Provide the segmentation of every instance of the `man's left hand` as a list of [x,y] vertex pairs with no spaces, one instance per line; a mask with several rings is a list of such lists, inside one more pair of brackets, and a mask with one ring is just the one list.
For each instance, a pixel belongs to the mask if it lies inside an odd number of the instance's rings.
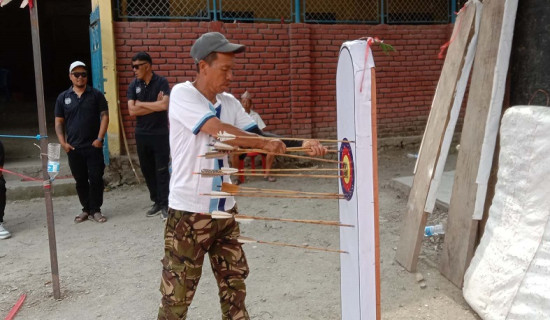
[[326,154],[328,150],[327,147],[323,146],[318,140],[305,140],[302,145],[303,148],[309,148],[310,150],[306,152],[311,156],[322,156]]

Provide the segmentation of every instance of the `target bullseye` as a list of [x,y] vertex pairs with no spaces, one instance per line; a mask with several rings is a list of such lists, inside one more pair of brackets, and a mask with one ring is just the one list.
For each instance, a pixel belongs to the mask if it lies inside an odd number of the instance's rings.
[[348,201],[353,197],[355,183],[354,178],[354,166],[352,150],[349,142],[343,142],[340,147],[340,162],[341,160],[340,169],[340,175],[343,177],[340,180],[343,192],[343,193]]

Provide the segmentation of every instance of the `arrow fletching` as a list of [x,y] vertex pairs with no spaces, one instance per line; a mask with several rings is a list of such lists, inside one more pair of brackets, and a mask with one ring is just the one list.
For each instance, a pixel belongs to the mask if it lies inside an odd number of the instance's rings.
[[212,191],[209,193],[202,193],[199,195],[209,196],[213,198],[225,198],[231,196],[231,194],[225,192],[217,191]]
[[216,141],[213,146],[214,146],[215,149],[220,150],[231,151],[235,150],[235,147],[232,146],[224,143],[222,142]]
[[200,173],[203,176],[207,177],[220,176],[224,175],[222,171],[221,170],[207,169],[202,169]]
[[207,159],[217,159],[225,157],[228,154],[224,152],[213,151],[215,152],[208,152],[203,155],[198,156],[201,157],[203,157]]
[[225,131],[220,131],[219,133],[218,131],[217,137],[219,140],[223,142],[224,141],[232,140],[236,138],[236,136],[232,134],[230,134]]
[[229,213],[222,211],[214,211],[211,213],[212,219],[227,219],[233,217],[233,215]]
[[221,170],[225,175],[229,175],[233,174],[238,173],[238,169],[229,167],[222,167]]
[[243,236],[239,236],[237,239],[238,242],[241,243],[245,244],[246,243],[257,243],[258,241],[252,238]]

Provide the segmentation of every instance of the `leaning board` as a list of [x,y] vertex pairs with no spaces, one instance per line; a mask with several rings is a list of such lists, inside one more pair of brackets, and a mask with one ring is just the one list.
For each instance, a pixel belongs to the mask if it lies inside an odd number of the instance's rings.
[[341,254],[341,300],[343,320],[380,319],[378,216],[376,139],[376,128],[374,66],[372,52],[364,40],[344,42],[341,48],[337,68],[337,119],[338,139],[353,141],[349,143],[340,143],[341,176],[339,191],[346,195],[346,199],[339,200],[340,222],[346,224],[353,224],[355,228],[340,228],[340,247],[348,254]]

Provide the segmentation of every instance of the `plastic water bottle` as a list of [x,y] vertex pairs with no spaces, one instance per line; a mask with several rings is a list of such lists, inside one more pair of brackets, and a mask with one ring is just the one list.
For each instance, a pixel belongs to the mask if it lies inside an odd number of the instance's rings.
[[59,173],[60,165],[59,161],[60,157],[60,144],[58,143],[49,143],[48,146],[48,160],[47,171],[50,178],[50,182],[51,180],[52,182]]
[[418,158],[418,154],[408,153],[406,156],[409,158],[414,158],[414,159]]
[[430,226],[426,226],[424,235],[427,237],[431,236],[436,235],[444,234],[445,232],[444,228],[442,224],[436,224],[438,225]]

